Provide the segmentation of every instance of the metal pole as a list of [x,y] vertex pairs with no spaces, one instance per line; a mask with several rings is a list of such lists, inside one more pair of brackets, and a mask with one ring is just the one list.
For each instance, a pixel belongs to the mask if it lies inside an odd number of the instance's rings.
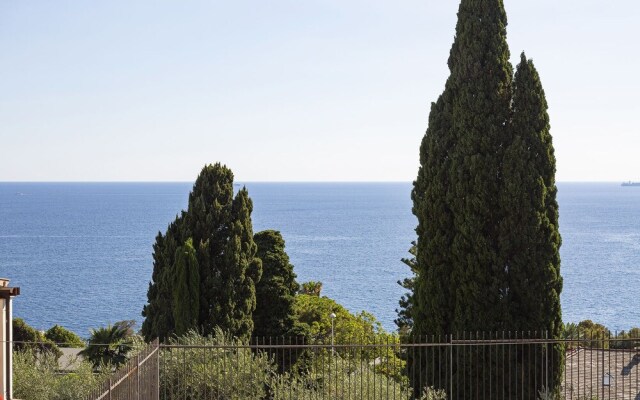
[[336,316],[336,314],[332,312],[330,315],[331,321],[331,343],[332,355],[336,354],[335,353],[334,346],[334,323]]
[[12,309],[11,311],[12,299],[10,294],[5,298],[6,314],[5,313],[7,320],[6,325],[6,341],[7,339],[6,350],[7,369],[6,376],[6,391],[8,400],[11,400],[13,397],[13,389],[12,358],[13,348],[12,315]]
[[332,318],[331,342],[332,348],[332,352],[333,354],[335,350],[334,349],[334,319]]
[[449,356],[450,360],[449,367],[450,371],[449,382],[449,389],[450,393],[449,396],[452,400],[453,398],[453,335],[450,335],[449,340],[450,338],[450,344],[449,349],[450,347],[450,352]]
[[136,355],[136,399],[140,399],[140,359],[139,355],[140,354]]

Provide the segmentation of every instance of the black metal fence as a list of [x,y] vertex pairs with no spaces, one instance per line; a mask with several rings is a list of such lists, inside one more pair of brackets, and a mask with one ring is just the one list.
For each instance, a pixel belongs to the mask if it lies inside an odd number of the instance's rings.
[[220,335],[204,338],[194,334],[190,340],[176,340],[169,344],[151,343],[88,395],[85,400],[193,400],[366,399],[431,400],[454,399],[525,400],[568,400],[619,399],[640,400],[640,338],[623,334],[579,332],[562,339],[553,339],[537,332],[515,332],[481,333],[476,332],[457,335],[414,337],[410,340],[391,335],[379,336],[373,335],[366,339],[332,343],[331,338],[257,338],[246,344]]
[[310,343],[296,338],[259,338],[248,344],[226,343],[212,346],[184,345],[163,345],[160,360],[160,398],[165,400],[186,399],[399,399],[407,400],[468,399],[541,399],[623,399],[640,400],[640,340],[636,338],[617,338],[613,335],[582,334],[562,339],[550,339],[537,332],[501,332],[497,333],[465,333],[457,335],[418,337],[411,341],[388,337],[382,341],[370,340],[336,344],[319,340]]
[[159,397],[159,377],[160,347],[157,340],[150,344],[144,349],[138,353],[122,366],[110,377],[106,380],[90,394],[86,398],[86,400],[157,400]]

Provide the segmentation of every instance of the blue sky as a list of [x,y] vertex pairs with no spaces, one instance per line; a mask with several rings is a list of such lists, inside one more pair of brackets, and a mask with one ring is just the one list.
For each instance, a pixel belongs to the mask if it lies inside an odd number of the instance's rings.
[[[455,29],[457,1],[318,0],[224,1],[40,1],[8,0],[0,2],[0,181],[192,181],[205,163],[222,161],[232,168],[240,181],[411,181],[417,173],[419,144],[427,125],[429,104],[437,98],[449,73],[446,64]],[[623,0],[606,3],[599,1],[505,0],[509,20],[508,39],[514,63],[523,49],[539,69],[548,99],[560,181],[601,181],[640,180],[640,101],[640,58],[637,52],[640,29],[640,1]]]

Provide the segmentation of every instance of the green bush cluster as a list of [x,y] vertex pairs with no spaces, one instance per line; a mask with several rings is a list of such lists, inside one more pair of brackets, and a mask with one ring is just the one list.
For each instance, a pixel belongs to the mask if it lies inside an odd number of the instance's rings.
[[640,347],[640,328],[636,327],[632,328],[628,331],[613,332],[605,326],[599,323],[594,322],[591,320],[584,320],[578,323],[564,323],[562,337],[571,340],[568,347],[582,347],[612,349],[630,349]]
[[[164,399],[229,399],[233,400],[286,399],[294,398],[300,400],[324,398],[331,399],[385,399],[389,398],[412,399],[406,380],[398,379],[378,368],[387,363],[380,359],[363,358],[357,351],[336,351],[320,346],[309,351],[299,359],[299,364],[285,373],[279,373],[274,361],[267,351],[251,349],[243,342],[224,334],[221,330],[216,330],[213,335],[204,336],[194,331],[170,340],[168,347],[161,352],[160,389]],[[444,392],[426,388],[421,400],[437,400],[446,399]]]
[[87,395],[108,377],[105,373],[94,373],[91,362],[74,359],[68,361],[74,365],[74,372],[67,374],[59,374],[58,355],[50,351],[39,351],[32,349],[27,349],[20,351],[15,351],[13,359],[14,377],[14,397],[24,400],[83,400]]
[[275,366],[265,354],[254,353],[248,348],[227,348],[223,346],[235,346],[243,344],[218,329],[211,335],[203,336],[194,331],[190,331],[180,337],[169,339],[169,346],[198,346],[196,347],[168,347],[161,352],[160,389],[164,399],[197,399],[206,398],[217,399],[258,400],[266,397],[268,385],[276,374]]
[[44,336],[46,339],[55,343],[60,347],[81,348],[85,347],[85,342],[77,335],[73,332],[63,327],[56,324],[45,332]]
[[333,299],[305,294],[298,294],[295,299],[294,310],[298,326],[307,333],[308,342],[316,344],[331,344],[332,321],[330,316],[332,313],[336,316],[333,322],[334,338],[334,344],[339,345],[347,344],[378,345],[378,347],[366,347],[360,348],[356,351],[352,348],[337,348],[336,352],[345,357],[347,353],[353,353],[349,357],[357,356],[361,360],[378,360],[376,370],[399,381],[403,378],[403,374],[405,367],[405,361],[399,358],[397,352],[388,350],[399,344],[400,340],[399,335],[387,333],[373,315],[364,311],[354,315]]
[[272,383],[273,399],[289,399],[293,393],[293,399],[308,400],[321,398],[332,399],[387,399],[391,398],[410,399],[410,393],[406,385],[378,372],[374,362],[368,363],[356,356],[352,357],[347,354],[326,352],[314,360],[312,369],[303,374],[284,374],[275,378]]
[[49,352],[59,358],[62,354],[58,347],[53,341],[49,339],[41,332],[30,326],[22,318],[13,318],[13,330],[14,350],[24,351],[29,350],[35,352]]

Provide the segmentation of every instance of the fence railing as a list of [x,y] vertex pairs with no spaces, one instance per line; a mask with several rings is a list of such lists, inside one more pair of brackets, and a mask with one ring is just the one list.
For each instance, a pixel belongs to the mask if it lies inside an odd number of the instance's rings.
[[555,399],[623,399],[640,400],[640,339],[597,335],[583,335],[562,339],[550,339],[536,332],[465,333],[458,335],[414,337],[412,341],[389,337],[382,341],[370,340],[331,344],[330,340],[309,342],[294,338],[260,338],[248,344],[227,343],[215,345],[163,345],[160,360],[160,400],[185,399],[401,399],[405,400],[470,399],[540,400]]
[[188,400],[265,400],[358,399],[439,400],[443,399],[534,400],[568,400],[619,399],[640,400],[640,338],[621,335],[580,333],[561,339],[553,339],[537,332],[476,333],[440,336],[415,336],[410,339],[389,335],[357,340],[322,338],[255,338],[248,344],[225,337],[204,338],[194,334],[191,339],[164,344],[153,342],[126,363],[87,396],[85,400]]
[[86,400],[157,400],[159,395],[159,376],[160,348],[157,340],[150,344],[144,349],[131,358],[112,375],[90,394],[86,398]]

